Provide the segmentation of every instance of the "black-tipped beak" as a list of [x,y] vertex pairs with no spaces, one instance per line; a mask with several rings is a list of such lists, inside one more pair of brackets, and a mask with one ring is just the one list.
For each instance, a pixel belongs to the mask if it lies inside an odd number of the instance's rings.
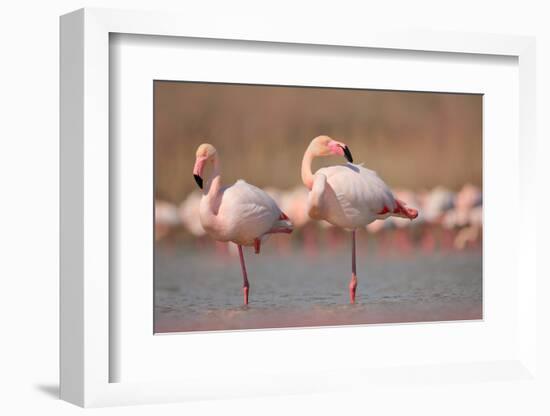
[[203,189],[203,180],[199,175],[195,175],[195,174],[193,175],[196,182],[200,189]]
[[343,147],[341,146],[344,152],[344,155],[347,161],[351,163],[353,163],[353,158],[351,153],[348,147],[346,146]]

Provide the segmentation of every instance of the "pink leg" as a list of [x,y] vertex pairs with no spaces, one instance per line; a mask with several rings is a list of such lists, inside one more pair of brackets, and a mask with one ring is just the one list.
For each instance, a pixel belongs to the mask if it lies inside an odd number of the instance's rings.
[[244,305],[248,305],[249,283],[247,277],[247,273],[245,265],[242,247],[241,245],[238,245],[238,248],[240,261],[243,277],[243,285]]
[[349,284],[350,298],[350,303],[353,304],[355,303],[355,299],[357,283],[356,268],[356,230],[352,230],[352,277]]

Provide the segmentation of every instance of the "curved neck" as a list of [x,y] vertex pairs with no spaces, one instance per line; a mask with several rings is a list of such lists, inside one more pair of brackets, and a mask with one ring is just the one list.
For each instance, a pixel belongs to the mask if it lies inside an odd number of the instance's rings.
[[311,166],[314,156],[309,147],[304,154],[301,167],[301,174],[302,180],[305,186],[310,190],[312,189],[313,185],[313,176]]
[[211,175],[206,182],[204,187],[203,192],[204,197],[208,200],[210,209],[215,216],[218,211],[219,205],[221,202],[221,190],[222,186],[221,179],[221,171],[219,162],[216,157],[213,162],[213,170]]

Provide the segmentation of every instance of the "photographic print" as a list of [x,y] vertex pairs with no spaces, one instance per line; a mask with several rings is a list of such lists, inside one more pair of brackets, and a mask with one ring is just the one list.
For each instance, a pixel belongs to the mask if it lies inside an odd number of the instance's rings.
[[154,212],[154,333],[307,327],[482,319],[482,95],[470,94],[166,81],[154,81]]

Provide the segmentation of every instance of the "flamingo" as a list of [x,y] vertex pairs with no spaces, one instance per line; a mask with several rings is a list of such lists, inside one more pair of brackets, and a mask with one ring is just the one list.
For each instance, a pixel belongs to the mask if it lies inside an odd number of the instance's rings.
[[178,225],[179,221],[177,210],[177,207],[173,204],[167,201],[161,200],[155,200],[155,239],[158,241],[168,236],[173,228]]
[[178,209],[179,220],[189,233],[195,237],[197,241],[206,234],[206,232],[199,221],[195,221],[199,214],[199,210],[202,194],[197,191],[192,191],[180,205]]
[[456,195],[454,199],[454,208],[446,213],[443,223],[447,228],[457,230],[454,240],[454,247],[462,251],[468,242],[473,243],[478,240],[479,232],[481,225],[482,211],[481,207],[482,201],[482,194],[480,189],[471,184],[465,184],[462,188]]
[[[396,228],[395,231],[395,239],[398,248],[402,254],[410,254],[413,248],[410,229],[407,229],[411,223],[407,218],[398,217],[394,217],[390,220]],[[398,189],[394,189],[393,193],[394,197],[400,200],[405,200],[414,204],[419,204],[415,194],[411,190]],[[420,218],[414,223],[418,224],[418,220],[423,220]]]
[[[411,220],[417,217],[419,212],[415,209],[407,207],[405,203],[395,198],[389,188],[375,172],[364,167],[353,163],[352,155],[347,145],[323,135],[313,139],[304,153],[301,169],[301,175],[304,185],[309,189],[308,202],[308,213],[311,218],[317,220],[325,220],[334,225],[352,231],[352,276],[349,284],[350,304],[355,303],[357,282],[356,265],[356,232],[357,228],[366,226],[377,219],[385,219],[391,217],[403,217]],[[344,165],[332,166],[320,169],[313,175],[311,165],[314,157],[337,155],[343,156],[347,159],[348,163]]]
[[475,206],[469,211],[468,216],[467,225],[459,230],[455,238],[454,243],[455,247],[460,250],[464,250],[468,246],[476,246],[479,242],[480,237],[482,229],[482,206]]
[[[203,191],[199,213],[200,221],[204,229],[214,240],[223,242],[232,241],[238,246],[239,255],[243,280],[243,290],[244,304],[248,306],[249,286],[242,246],[254,246],[257,255],[260,251],[261,239],[271,233],[291,233],[293,229],[292,224],[273,199],[264,191],[239,179],[235,184],[222,188],[220,163],[216,148],[210,144],[204,143],[199,146],[196,152],[196,159],[193,170],[193,175],[197,184]],[[209,165],[213,170],[203,186],[203,176],[205,169]]]
[[284,193],[282,202],[283,209],[289,216],[294,226],[301,231],[302,234],[305,251],[309,256],[315,256],[317,253],[317,248],[314,233],[313,225],[306,211],[308,193],[302,186],[298,186]]
[[448,212],[453,209],[454,203],[454,193],[440,185],[429,191],[425,191],[421,194],[420,203],[422,211],[422,220],[424,223],[423,235],[421,244],[424,251],[428,253],[432,253],[436,246],[436,234],[439,239],[439,246],[446,248],[449,244],[451,231],[444,225],[444,219]]

